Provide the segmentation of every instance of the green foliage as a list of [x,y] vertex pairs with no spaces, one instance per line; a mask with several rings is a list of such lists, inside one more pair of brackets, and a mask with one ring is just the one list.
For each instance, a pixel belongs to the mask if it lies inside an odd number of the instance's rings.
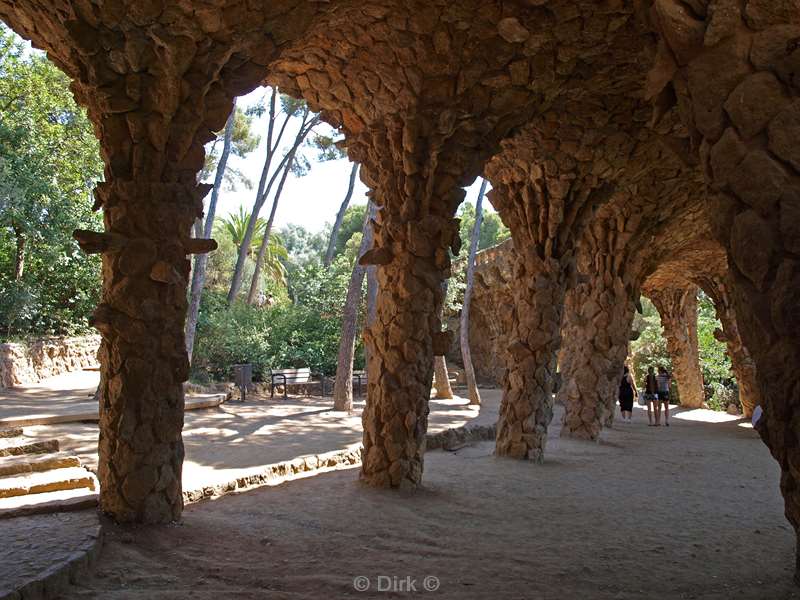
[[[475,205],[469,202],[464,202],[459,209],[457,215],[461,222],[459,232],[461,239],[461,247],[458,256],[454,258],[444,304],[445,314],[456,314],[461,311],[466,285],[466,269],[471,237],[475,222],[476,214]],[[486,201],[484,200],[483,218],[481,226],[478,247],[478,251],[492,247],[504,241],[510,237],[510,232],[502,222],[496,212],[486,211]]]
[[317,151],[317,160],[323,162],[345,158],[347,156],[346,151],[336,145],[336,141],[332,135],[322,134],[317,134],[308,140],[307,144]]
[[[234,244],[238,249],[244,240],[246,231],[248,227],[251,215],[244,207],[240,205],[237,212],[226,215],[217,221],[214,225],[216,238],[227,236]],[[257,217],[254,228],[248,255],[257,253],[263,239],[264,234],[266,230],[267,221],[261,217]]]
[[362,232],[365,215],[367,208],[366,204],[360,205],[350,205],[345,211],[338,235],[334,253],[334,257],[342,254],[345,250],[345,248],[353,236]]
[[[274,306],[255,307],[238,301],[228,310],[223,292],[208,292],[204,295],[198,326],[198,335],[193,357],[193,377],[202,379],[206,373],[215,379],[229,379],[231,365],[242,362],[252,362],[256,379],[265,379],[269,368],[309,367],[314,371],[335,374],[342,320],[342,307],[353,263],[345,256],[336,260],[329,269],[324,269],[317,260],[296,268],[292,285],[295,295],[293,304],[281,298]],[[356,368],[363,368],[363,347],[359,338],[356,353]]]
[[[486,210],[486,201],[484,201],[483,219],[482,221],[478,246],[478,251],[497,245],[510,237],[510,232],[505,226],[497,213]],[[464,202],[459,208],[457,216],[461,221],[459,230],[462,243],[459,258],[466,258],[469,251],[469,245],[475,222],[475,205],[469,202]]]
[[717,319],[713,303],[708,296],[701,292],[698,299],[698,338],[701,366],[706,386],[706,400],[709,407],[715,410],[726,410],[728,405],[732,403],[741,406],[738,397],[738,386],[731,370],[732,366],[724,344],[718,341],[714,336],[714,330],[722,327]]
[[659,366],[664,366],[671,372],[672,368],[669,354],[667,350],[666,341],[662,334],[661,320],[658,311],[649,299],[642,297],[641,302],[643,310],[642,314],[636,313],[633,324],[633,330],[639,332],[639,338],[630,344],[631,364],[636,382],[640,387],[644,386],[645,378],[649,367],[653,367],[656,373]]
[[69,334],[83,331],[88,328],[87,317],[99,298],[99,259],[85,257],[70,236],[75,228],[97,229],[101,226],[99,217],[91,211],[92,201],[89,191],[102,176],[99,146],[85,112],[75,104],[70,91],[68,78],[39,52],[29,51],[13,33],[0,26],[0,330],[7,336],[31,334]]
[[[258,148],[261,138],[252,131],[254,116],[250,111],[244,111],[237,106],[234,115],[234,128],[232,134],[231,153],[235,156],[243,158]],[[204,165],[200,179],[205,180],[214,177],[223,147],[224,129],[218,132],[215,139],[207,145]],[[239,185],[243,185],[246,189],[252,189],[252,182],[239,170],[235,168],[229,163],[225,171],[224,180],[225,187],[230,190],[235,190]]]
[[[718,410],[725,410],[730,402],[736,402],[736,383],[731,371],[730,360],[726,353],[725,345],[718,341],[713,334],[715,329],[721,327],[710,299],[701,292],[698,298],[698,341],[701,367],[706,385],[706,396],[709,407]],[[639,385],[643,387],[648,367],[652,366],[656,372],[659,366],[664,366],[672,373],[671,362],[662,330],[660,318],[657,309],[648,299],[642,297],[643,314],[637,314],[634,319],[633,330],[640,332],[639,338],[631,343],[630,358],[636,380]],[[673,396],[678,397],[676,383],[673,378]]]

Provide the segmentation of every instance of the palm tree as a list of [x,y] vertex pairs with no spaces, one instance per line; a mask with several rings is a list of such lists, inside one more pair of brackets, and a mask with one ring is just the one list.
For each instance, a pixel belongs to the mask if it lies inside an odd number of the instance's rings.
[[[283,241],[279,235],[273,234],[269,239],[264,254],[262,267],[264,274],[282,286],[287,286],[286,270],[284,263],[288,258],[288,252],[284,245]],[[230,214],[220,220],[216,226],[216,233],[217,237],[226,236],[240,249],[249,223],[250,216],[241,205],[237,212]],[[261,246],[267,226],[267,220],[258,217],[254,227],[254,233],[246,256],[252,259]]]
[[286,287],[287,285],[287,271],[284,262],[288,260],[288,252],[281,239],[277,234],[272,234],[269,239],[263,256],[262,269],[262,275],[270,278],[280,285]]
[[[243,206],[240,206],[237,213],[230,213],[219,221],[215,226],[218,230],[216,236],[227,235],[233,242],[240,251],[249,223],[251,215],[246,212]],[[266,226],[266,220],[260,217],[256,219],[253,233],[247,253],[248,258],[259,249]]]

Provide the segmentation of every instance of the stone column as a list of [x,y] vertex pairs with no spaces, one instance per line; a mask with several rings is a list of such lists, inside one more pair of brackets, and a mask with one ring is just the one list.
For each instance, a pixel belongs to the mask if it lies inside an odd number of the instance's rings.
[[183,383],[188,377],[188,362],[184,342],[183,327],[187,307],[186,288],[190,271],[186,254],[213,246],[212,241],[189,239],[192,224],[202,210],[202,198],[208,187],[191,184],[115,180],[97,185],[96,196],[104,208],[105,233],[75,232],[84,251],[103,253],[103,288],[101,302],[93,315],[93,325],[101,332],[103,340],[98,354],[101,361],[99,467],[101,509],[120,521],[165,522],[179,518],[182,509],[181,474],[184,453],[181,435],[183,423]]
[[560,328],[566,290],[574,283],[576,272],[574,244],[594,207],[610,198],[612,189],[592,179],[591,184],[569,171],[560,172],[548,164],[549,174],[534,164],[524,173],[500,172],[492,181],[493,189],[489,197],[511,230],[514,241],[513,302],[511,322],[502,329],[511,332],[507,344],[507,367],[497,429],[496,455],[542,462],[547,436],[547,429],[553,414],[554,376],[561,339]]
[[591,270],[594,274],[586,276],[588,280],[579,284],[568,294],[562,325],[562,348],[559,360],[559,367],[562,377],[562,385],[558,393],[558,399],[565,407],[561,435],[593,440],[597,440],[605,423],[612,422],[625,360],[628,353],[629,336],[635,308],[632,295],[619,276],[611,275],[613,256],[597,255]]
[[361,480],[378,487],[415,487],[421,483],[433,369],[433,357],[445,354],[452,334],[441,331],[439,315],[444,296],[442,282],[450,273],[449,249],[457,252],[460,244],[455,210],[465,195],[458,178],[445,172],[446,165],[453,165],[443,155],[432,160],[424,149],[434,142],[416,137],[410,124],[388,119],[384,127],[371,132],[368,152],[363,161],[362,177],[375,193],[374,199],[380,208],[375,225],[375,246],[362,257],[361,263],[377,265],[378,287],[376,321],[365,333],[369,359],[368,400],[362,416],[364,445]]
[[723,328],[715,330],[714,335],[717,340],[726,344],[731,363],[732,369],[738,385],[739,397],[744,416],[750,418],[755,407],[762,404],[757,380],[755,363],[750,353],[744,344],[740,334],[731,300],[729,288],[726,278],[716,277],[705,279],[699,283],[714,303],[716,314]]
[[508,348],[508,363],[497,429],[496,452],[498,456],[527,459],[539,462],[543,460],[548,427],[553,415],[553,391],[556,363],[555,359],[560,343],[559,330],[569,271],[568,266],[551,257],[541,258],[534,249],[526,248],[517,250],[514,272],[516,284],[512,287],[514,303]]
[[183,383],[189,375],[183,332],[187,303],[188,254],[212,250],[214,241],[190,239],[192,223],[203,214],[202,200],[209,188],[196,182],[204,161],[204,146],[226,123],[234,96],[249,92],[263,80],[275,52],[263,11],[227,11],[221,6],[198,8],[188,4],[155,2],[118,3],[23,3],[0,0],[0,17],[47,52],[49,57],[72,78],[71,89],[95,126],[105,167],[105,181],[95,188],[95,208],[104,212],[105,233],[75,231],[75,236],[84,251],[103,254],[103,285],[101,301],[92,320],[102,335],[101,361],[99,467],[101,509],[119,522],[161,523],[179,519],[182,507],[181,483],[183,404]]
[[702,406],[704,399],[703,380],[699,362],[699,351],[697,335],[697,288],[693,286],[687,289],[674,288],[650,291],[649,296],[660,314],[662,326],[673,369],[673,375],[678,387],[681,406],[695,408]]

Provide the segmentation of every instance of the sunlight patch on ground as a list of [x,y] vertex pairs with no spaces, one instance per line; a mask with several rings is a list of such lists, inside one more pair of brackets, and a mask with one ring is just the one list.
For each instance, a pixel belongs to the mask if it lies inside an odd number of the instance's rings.
[[182,433],[184,438],[190,437],[207,436],[219,436],[228,437],[236,435],[238,432],[232,429],[208,427],[200,427],[198,428],[184,429]]
[[[701,422],[712,423],[720,423],[736,421],[743,419],[740,415],[730,415],[724,412],[716,411],[708,409],[693,409],[677,412],[671,417],[681,420]],[[669,408],[672,410],[672,406]]]
[[469,399],[460,397],[455,395],[452,399],[445,399],[432,397],[429,402],[433,403],[440,404],[444,406],[462,406],[471,410],[478,410],[478,405],[474,406],[474,409],[469,403]]

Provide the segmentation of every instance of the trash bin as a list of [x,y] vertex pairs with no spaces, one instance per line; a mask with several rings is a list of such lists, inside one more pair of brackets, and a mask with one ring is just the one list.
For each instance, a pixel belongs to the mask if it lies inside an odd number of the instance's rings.
[[239,364],[233,365],[234,383],[239,388],[241,401],[244,403],[246,399],[246,393],[252,382],[252,364]]

